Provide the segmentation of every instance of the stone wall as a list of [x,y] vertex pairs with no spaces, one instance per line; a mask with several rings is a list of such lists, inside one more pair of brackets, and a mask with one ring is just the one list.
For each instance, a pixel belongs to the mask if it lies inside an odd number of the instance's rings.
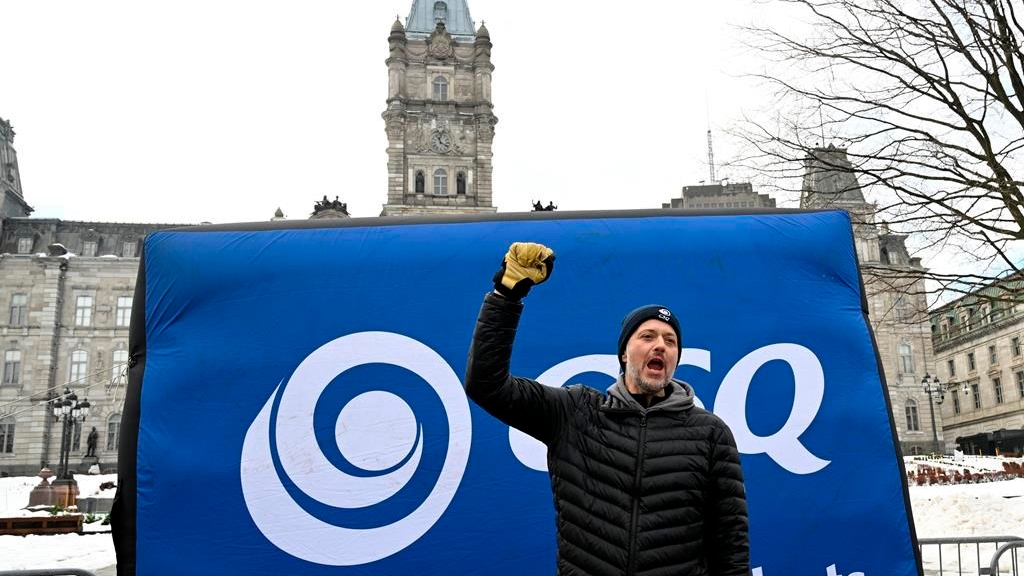
[[[12,474],[34,474],[45,464],[55,469],[59,460],[61,423],[55,421],[48,405],[49,399],[70,389],[82,400],[87,398],[91,405],[90,415],[84,423],[78,445],[71,450],[71,467],[76,468],[85,454],[87,434],[94,425],[100,435],[97,452],[102,470],[116,469],[116,439],[126,382],[119,377],[126,359],[129,329],[123,308],[119,319],[118,298],[132,298],[139,265],[139,258],[8,255],[0,256],[0,356],[9,351],[19,351],[21,360],[18,383],[0,385],[0,422],[15,424],[14,453],[0,452],[0,471]],[[10,306],[15,293],[27,295],[27,320],[22,325],[12,325]],[[85,362],[77,362],[73,374],[72,359]],[[108,434],[113,443],[108,450]]]

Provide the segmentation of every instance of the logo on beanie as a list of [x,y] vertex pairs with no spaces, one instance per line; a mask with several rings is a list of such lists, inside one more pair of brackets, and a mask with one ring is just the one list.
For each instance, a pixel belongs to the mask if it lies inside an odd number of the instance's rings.
[[658,313],[661,319],[667,321],[669,320],[671,316],[671,312],[667,309],[666,308],[662,308],[658,310]]

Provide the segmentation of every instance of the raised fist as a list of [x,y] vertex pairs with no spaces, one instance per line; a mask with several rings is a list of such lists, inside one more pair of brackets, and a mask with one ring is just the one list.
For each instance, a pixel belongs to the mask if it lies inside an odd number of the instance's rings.
[[553,269],[555,255],[553,250],[541,244],[525,242],[516,242],[511,245],[505,256],[501,267],[493,277],[495,288],[501,294],[512,299],[519,300],[525,296],[533,285],[542,283],[549,278]]

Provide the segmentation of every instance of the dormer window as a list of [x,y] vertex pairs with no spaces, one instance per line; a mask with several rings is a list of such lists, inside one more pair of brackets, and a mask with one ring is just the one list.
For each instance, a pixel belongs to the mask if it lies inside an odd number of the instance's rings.
[[31,253],[34,243],[32,237],[19,237],[17,240],[17,254],[27,254]]
[[446,3],[441,1],[434,2],[434,16],[435,22],[446,22],[447,16],[447,7]]
[[437,76],[433,81],[433,99],[436,101],[448,101],[448,82],[446,78],[442,76]]

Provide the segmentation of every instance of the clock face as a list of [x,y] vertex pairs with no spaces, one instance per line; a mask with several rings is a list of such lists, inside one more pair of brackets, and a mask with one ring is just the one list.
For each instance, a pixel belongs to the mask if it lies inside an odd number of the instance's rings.
[[437,153],[446,153],[450,151],[452,147],[451,135],[446,132],[436,132],[432,135],[431,144],[431,149]]

